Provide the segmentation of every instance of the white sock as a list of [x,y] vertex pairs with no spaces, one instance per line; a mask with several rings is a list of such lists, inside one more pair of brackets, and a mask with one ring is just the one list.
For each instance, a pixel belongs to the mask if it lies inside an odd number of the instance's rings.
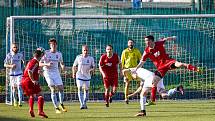
[[140,96],[140,104],[141,110],[145,110],[146,97],[144,96]]

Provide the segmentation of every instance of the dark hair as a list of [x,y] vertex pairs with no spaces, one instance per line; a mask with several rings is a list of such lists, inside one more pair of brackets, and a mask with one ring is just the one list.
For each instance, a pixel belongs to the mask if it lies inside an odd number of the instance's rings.
[[144,38],[148,38],[149,40],[154,41],[154,36],[152,35],[147,35],[149,36],[145,36]]
[[33,54],[33,56],[39,58],[37,57],[41,57],[44,53],[40,50],[35,50]]
[[134,40],[130,38],[128,38],[128,42],[129,40],[134,42]]
[[113,50],[113,46],[109,44],[105,46],[108,47],[108,46],[112,48]]
[[49,44],[53,42],[57,44],[57,42],[55,38],[50,38],[48,44],[49,42]]

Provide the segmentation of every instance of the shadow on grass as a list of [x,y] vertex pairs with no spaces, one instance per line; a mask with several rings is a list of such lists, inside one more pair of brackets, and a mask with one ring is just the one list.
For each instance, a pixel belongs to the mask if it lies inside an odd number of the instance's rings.
[[10,117],[12,118],[4,117],[0,116],[0,121],[25,121],[27,120],[14,118]]

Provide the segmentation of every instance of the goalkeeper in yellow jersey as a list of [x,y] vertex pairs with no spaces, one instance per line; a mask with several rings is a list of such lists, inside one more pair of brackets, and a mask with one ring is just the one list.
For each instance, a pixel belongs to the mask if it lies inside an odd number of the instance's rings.
[[[131,39],[129,39],[128,42],[128,48],[124,49],[121,56],[122,69],[127,69],[136,67],[138,65],[139,61],[140,60],[142,55],[140,51],[138,50],[140,49],[134,48],[134,41]],[[125,89],[125,93],[124,91],[125,97],[125,101],[127,105],[129,102],[128,98],[127,97],[129,93],[129,87],[130,81],[132,81],[133,80],[131,76],[125,76],[124,74]]]

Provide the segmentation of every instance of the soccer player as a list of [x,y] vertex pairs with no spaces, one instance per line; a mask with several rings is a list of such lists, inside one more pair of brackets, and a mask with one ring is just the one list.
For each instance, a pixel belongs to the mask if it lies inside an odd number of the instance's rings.
[[[4,67],[8,68],[10,70],[9,74],[10,78],[11,96],[11,101],[14,106],[18,106],[17,105],[20,107],[22,106],[21,101],[22,103],[22,94],[23,96],[22,92],[21,81],[23,71],[21,66],[23,62],[24,65],[24,61],[23,54],[19,53],[19,49],[17,44],[15,43],[13,43],[12,46],[12,51],[9,53],[7,55],[4,61]],[[18,105],[17,102],[17,93],[16,93],[18,90]]]
[[39,79],[39,62],[44,53],[41,49],[42,48],[38,48],[35,52],[34,50],[33,58],[28,63],[24,71],[24,74],[22,80],[22,84],[23,90],[26,96],[29,96],[29,112],[31,116],[31,117],[35,117],[34,111],[33,109],[34,103],[34,99],[37,95],[38,99],[38,115],[42,117],[43,118],[48,118],[48,116],[44,113],[43,109],[44,103],[44,99],[42,95],[40,86],[38,81]]
[[[43,74],[49,87],[51,91],[51,97],[53,104],[55,108],[56,113],[61,113],[60,108],[61,108],[63,112],[67,112],[67,110],[63,104],[64,94],[64,88],[63,83],[61,78],[59,68],[58,69],[59,62],[62,69],[63,71],[65,67],[63,62],[62,53],[58,51],[57,50],[57,42],[55,38],[50,38],[52,39],[49,39],[50,50],[46,50],[44,55],[40,61],[40,66],[42,66],[44,71]],[[57,98],[55,92],[56,92],[56,88],[57,88],[59,99],[60,104],[58,107],[58,103]]]
[[[118,64],[120,68],[120,77],[122,74],[121,64],[118,55],[115,53],[113,53],[113,49],[112,45],[107,45],[106,48],[106,53],[101,56],[100,58],[99,65],[99,69],[102,75],[103,79],[103,81],[105,89],[105,95],[106,107],[109,107],[109,103],[113,102],[112,101],[112,96],[116,93],[118,85]],[[112,89],[110,92],[110,87],[112,87]]]
[[[150,89],[151,89],[152,85],[153,78],[155,75],[154,73],[143,68],[140,68],[135,71],[135,68],[130,68],[132,69],[127,69],[123,71],[124,75],[126,75],[126,76],[130,75],[135,79],[139,79],[141,80],[141,84],[139,88],[133,93],[129,95],[128,94],[128,98],[133,96],[139,92],[141,91],[140,98],[140,103],[141,111],[134,116],[146,116],[146,112],[145,107],[147,94]],[[163,82],[163,79],[162,79],[158,82],[157,87],[157,91],[161,96],[162,98],[166,98],[170,97],[175,94],[177,93],[175,92],[180,92],[182,94],[184,93],[182,84],[180,85],[176,88],[171,89],[167,92],[165,89]]]
[[[87,45],[83,45],[82,48],[82,54],[78,55],[75,60],[72,68],[73,76],[74,80],[76,77],[76,82],[78,90],[78,94],[80,105],[80,109],[87,109],[87,104],[86,104],[89,97],[89,90],[90,84],[91,74],[94,74],[95,70],[95,65],[94,58],[88,55],[88,47]],[[83,91],[81,90],[84,90],[84,94],[83,96]],[[83,87],[84,85],[84,89]]]
[[157,69],[155,72],[155,76],[153,78],[153,82],[152,80],[153,86],[151,90],[151,102],[148,102],[153,105],[156,97],[157,84],[164,76],[167,72],[169,70],[181,67],[184,67],[190,70],[198,72],[201,72],[200,68],[198,68],[190,64],[188,64],[176,61],[175,59],[170,58],[168,54],[166,52],[164,47],[164,43],[167,41],[175,40],[176,38],[175,36],[171,37],[163,38],[158,41],[154,42],[154,36],[151,35],[147,36],[145,38],[146,49],[145,49],[140,62],[136,68],[137,69],[143,66],[143,65],[146,61],[147,57],[148,58],[153,62]]
[[[134,41],[131,39],[129,39],[128,42],[128,48],[124,49],[121,56],[122,69],[134,68],[135,67],[138,65],[140,58],[141,60],[141,55],[140,51],[136,48],[134,48]],[[124,76],[125,88],[124,93],[125,97],[125,101],[127,105],[129,102],[129,98],[128,100],[127,96],[129,93],[129,89],[130,81],[132,81],[132,80],[131,76]]]

